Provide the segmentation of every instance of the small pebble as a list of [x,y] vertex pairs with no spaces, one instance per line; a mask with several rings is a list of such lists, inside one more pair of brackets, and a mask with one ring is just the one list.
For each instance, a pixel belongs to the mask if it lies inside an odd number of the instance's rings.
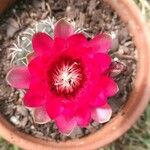
[[124,54],[124,50],[123,49],[119,49],[118,53],[119,55],[123,55]]
[[93,121],[91,125],[95,127],[99,125],[99,123],[95,121]]
[[36,128],[32,125],[31,128],[32,130]]
[[26,125],[28,121],[28,117],[24,117],[20,122],[19,125],[20,127],[25,128]]
[[18,120],[19,119],[14,116],[13,115],[10,119],[10,120],[13,124],[17,125],[21,122]]

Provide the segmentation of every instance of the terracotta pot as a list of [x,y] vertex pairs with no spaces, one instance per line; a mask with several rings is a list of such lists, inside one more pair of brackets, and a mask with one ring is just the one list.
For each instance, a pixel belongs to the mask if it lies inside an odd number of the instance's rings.
[[0,0],[0,13],[1,15],[3,11],[4,12],[7,8],[9,8],[10,5],[16,1],[14,0]]
[[133,34],[133,38],[138,50],[138,59],[136,79],[134,88],[130,95],[129,99],[122,111],[117,114],[115,118],[114,118],[101,129],[95,133],[84,138],[65,142],[61,142],[57,143],[52,141],[47,141],[41,140],[20,132],[8,122],[0,115],[0,134],[11,143],[15,144],[24,149],[31,150],[48,150],[52,149],[71,150],[75,149],[82,150],[95,149],[106,145],[110,143],[119,137],[127,131],[135,122],[143,112],[149,101],[150,91],[150,50],[149,31],[147,26],[141,15],[139,10],[135,4],[132,0],[106,0],[114,9],[120,16],[125,23],[126,23],[131,34]]

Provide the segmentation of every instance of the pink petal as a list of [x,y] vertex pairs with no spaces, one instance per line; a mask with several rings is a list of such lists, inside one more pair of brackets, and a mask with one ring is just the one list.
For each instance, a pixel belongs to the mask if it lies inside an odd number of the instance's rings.
[[74,118],[70,119],[70,120],[65,118],[64,116],[60,115],[61,116],[57,117],[55,121],[56,121],[56,124],[59,130],[62,134],[70,135],[73,130],[74,130],[77,125],[75,119]]
[[38,92],[37,93],[33,92],[31,90],[27,91],[27,92],[24,97],[23,101],[25,106],[28,107],[37,107],[44,106],[46,100],[45,100],[43,95]]
[[63,105],[60,98],[58,97],[47,93],[47,97],[46,98],[47,100],[45,105],[46,109],[47,112],[51,119],[55,119],[57,116],[61,115],[64,109]]
[[68,55],[69,56],[74,58],[75,59],[82,59],[82,57],[87,57],[88,53],[89,55],[90,48],[82,47],[78,47],[78,44],[77,46],[71,47],[66,50],[64,54]]
[[52,53],[54,57],[55,54],[55,56],[61,53],[66,47],[66,40],[65,40],[61,38],[55,38],[52,49],[53,49]]
[[28,107],[37,107],[44,106],[46,102],[46,100],[45,95],[47,86],[44,81],[43,81],[39,79],[35,79],[34,81],[33,79],[30,85],[30,88],[26,93],[23,100],[25,106]]
[[[97,96],[100,92],[101,90],[101,86],[102,86],[100,81],[101,77],[108,69],[110,64],[111,64],[111,59],[108,55],[104,54],[97,54],[92,57],[94,58],[83,57],[82,61],[84,66],[86,67],[84,68],[86,73],[86,83],[85,81],[83,89],[84,95],[83,93],[79,95],[83,95],[81,96],[87,95],[85,99],[89,98],[89,101],[95,100]],[[81,93],[80,91],[79,93]]]
[[47,67],[48,69],[50,59],[48,59],[50,58],[46,56],[48,55],[42,55],[44,56],[39,56],[31,60],[29,64],[28,63],[28,68],[32,77],[34,76],[39,78],[40,77],[44,77],[46,72]]
[[86,79],[84,83],[84,85],[78,92],[76,96],[75,101],[77,101],[78,104],[76,105],[81,106],[79,105],[83,106],[89,104],[92,106],[100,106],[106,103],[107,101],[108,96],[111,96],[116,93],[118,89],[117,85],[113,80],[106,76],[106,80],[104,74],[107,69],[108,69],[111,62],[111,60],[109,56],[105,54],[96,54],[97,56],[92,58],[84,57],[83,58],[82,62],[84,63],[86,75]]
[[[111,57],[109,55],[100,53],[99,54],[95,54],[92,61],[92,66],[94,67],[92,67],[94,72],[97,71],[100,73],[98,74],[106,72],[108,70],[111,63]],[[97,70],[94,70],[95,69]]]
[[89,47],[92,47],[93,51],[93,52],[98,53],[108,53],[108,52],[111,47],[112,41],[111,37],[107,34],[103,34],[105,33],[101,34],[100,34],[96,36],[91,40],[89,42]]
[[95,100],[90,100],[90,102],[91,106],[98,107],[102,106],[107,103],[107,98],[101,91],[96,98]]
[[42,124],[44,124],[50,122],[51,120],[46,111],[44,107],[39,107],[35,108],[32,108],[32,115],[35,123]]
[[51,49],[53,42],[52,38],[47,34],[46,33],[38,32],[39,33],[35,33],[33,36],[32,41],[33,50],[39,55],[41,55],[47,53],[51,53]]
[[76,59],[77,58],[79,58],[82,59],[80,58],[89,54],[90,48],[88,48],[86,47],[87,43],[87,41],[86,37],[82,34],[75,34],[71,36],[67,39],[66,44],[67,49],[66,49],[64,53],[67,55]]
[[54,38],[58,38],[57,37],[65,39],[72,35],[73,35],[74,31],[74,28],[72,24],[68,22],[64,19],[60,19],[55,25],[54,30]]
[[78,105],[71,99],[67,100],[66,101],[63,105],[64,105],[64,109],[62,113],[63,115],[69,117],[69,118],[73,117],[75,113],[77,108],[78,108]]
[[[85,36],[83,34],[79,33],[77,34],[75,34],[69,37],[66,42],[67,42],[67,47],[72,47],[70,48],[74,47],[78,47],[78,48],[82,46],[82,47],[86,46],[87,42],[87,40]],[[78,51],[80,50],[78,49],[77,49]]]
[[97,108],[92,111],[92,116],[93,120],[94,120],[100,123],[105,123],[109,121],[112,115],[112,110],[110,106],[108,105],[110,104],[105,104],[103,107]]
[[105,96],[110,97],[115,95],[118,91],[118,86],[116,82],[112,79],[106,76],[101,76],[101,78],[99,84],[105,95]]
[[80,107],[86,106],[88,104],[92,104],[92,101],[96,99],[98,95],[101,90],[101,88],[100,90],[101,86],[102,85],[98,84],[98,82],[100,78],[100,74],[97,73],[95,68],[95,73],[91,73],[92,67],[93,66],[91,62],[91,66],[89,66],[90,64],[89,62],[88,67],[89,68],[86,68],[85,72],[87,73],[86,75],[86,79],[84,83],[84,86],[80,89],[76,95],[75,100],[77,102],[77,106]]
[[89,108],[87,107],[82,107],[81,109],[80,107],[80,111],[79,109],[76,115],[76,120],[78,125],[82,127],[85,127],[90,123],[91,119],[91,112]]
[[6,77],[6,79],[9,85],[16,88],[24,89],[28,89],[30,84],[30,74],[27,67],[23,66],[18,66],[13,68],[8,72],[8,73]]

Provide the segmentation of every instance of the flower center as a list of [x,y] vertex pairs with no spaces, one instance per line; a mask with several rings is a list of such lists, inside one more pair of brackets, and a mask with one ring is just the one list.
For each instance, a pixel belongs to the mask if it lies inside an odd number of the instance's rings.
[[72,96],[76,93],[78,89],[82,86],[84,78],[83,68],[81,64],[78,60],[74,60],[69,57],[63,57],[62,59],[61,57],[59,61],[55,63],[54,67],[51,71],[51,88],[56,94],[66,96],[64,97]]

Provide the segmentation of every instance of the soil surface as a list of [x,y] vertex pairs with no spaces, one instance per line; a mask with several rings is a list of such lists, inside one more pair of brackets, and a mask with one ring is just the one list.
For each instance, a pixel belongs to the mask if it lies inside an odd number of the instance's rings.
[[23,91],[13,89],[6,83],[5,78],[8,71],[12,66],[10,54],[10,48],[16,41],[18,37],[23,31],[32,26],[32,23],[39,21],[48,17],[53,17],[57,20],[63,17],[71,18],[69,20],[74,20],[78,27],[85,30],[86,35],[90,37],[101,32],[105,32],[110,33],[113,37],[113,45],[110,53],[113,59],[122,62],[127,66],[126,70],[119,75],[115,79],[119,86],[119,90],[118,94],[110,99],[109,101],[113,109],[113,117],[121,109],[126,102],[128,98],[129,94],[132,90],[136,71],[136,67],[137,53],[135,46],[132,41],[132,36],[129,34],[125,24],[120,20],[115,11],[114,11],[106,4],[101,0],[88,0],[84,1],[78,0],[32,0],[34,1],[27,0],[21,1],[19,0],[17,4],[6,13],[0,20],[0,111],[8,121],[12,123],[17,128],[23,132],[30,134],[34,136],[46,139],[50,139],[58,141],[64,141],[76,138],[80,138],[95,132],[103,126],[93,121],[87,128],[77,128],[70,136],[66,136],[59,133],[55,124],[53,123],[48,123],[44,125],[38,125],[34,123],[32,117],[30,113],[22,104]]

